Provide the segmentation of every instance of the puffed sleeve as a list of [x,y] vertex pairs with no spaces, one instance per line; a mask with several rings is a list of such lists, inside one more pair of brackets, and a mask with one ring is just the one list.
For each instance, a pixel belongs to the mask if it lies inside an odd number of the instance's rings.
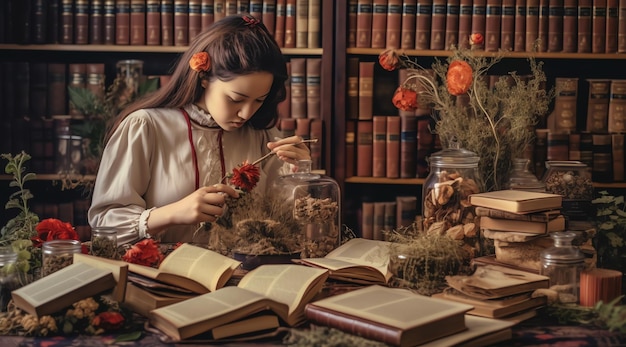
[[129,243],[146,235],[147,221],[151,209],[147,209],[146,202],[143,197],[150,179],[150,165],[155,139],[155,126],[150,118],[145,112],[140,110],[130,115],[122,122],[109,141],[103,153],[93,192],[92,203],[88,213],[89,222],[91,226],[106,226],[118,228],[118,243]]

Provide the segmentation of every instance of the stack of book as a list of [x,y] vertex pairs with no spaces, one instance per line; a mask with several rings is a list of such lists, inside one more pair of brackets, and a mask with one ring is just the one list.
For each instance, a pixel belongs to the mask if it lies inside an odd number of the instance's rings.
[[562,195],[555,194],[514,190],[501,190],[470,195],[469,200],[475,208],[476,215],[480,217],[480,229],[486,245],[493,241],[493,251],[498,262],[503,263],[538,272],[540,268],[540,254],[543,249],[552,246],[552,241],[548,234],[565,230],[566,224],[565,218],[561,213]]
[[446,278],[448,286],[444,291],[432,295],[432,297],[470,305],[475,307],[466,313],[470,315],[518,322],[535,316],[537,309],[545,305],[547,301],[545,296],[532,296],[534,290],[548,287],[549,283],[548,277],[531,273],[526,271],[518,270],[496,265],[485,265],[478,267],[474,274],[468,276],[464,275],[449,276]]

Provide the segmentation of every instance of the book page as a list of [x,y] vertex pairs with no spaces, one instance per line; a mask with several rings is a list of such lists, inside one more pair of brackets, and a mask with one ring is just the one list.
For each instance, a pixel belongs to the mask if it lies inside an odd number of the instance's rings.
[[73,263],[84,263],[102,269],[111,271],[117,284],[112,294],[114,299],[119,302],[123,302],[125,298],[125,293],[128,276],[128,263],[121,261],[79,253],[75,253],[73,256]]
[[222,255],[216,252],[200,247],[187,244],[183,244],[166,257],[159,267],[159,271],[175,274],[192,279],[202,284],[212,292],[224,286],[231,274],[241,263],[231,258]]

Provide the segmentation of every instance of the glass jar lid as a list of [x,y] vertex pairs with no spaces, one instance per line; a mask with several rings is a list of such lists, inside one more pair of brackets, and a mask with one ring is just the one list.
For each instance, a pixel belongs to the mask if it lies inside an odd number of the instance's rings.
[[572,242],[576,235],[574,232],[565,231],[567,232],[552,232],[550,235],[554,241],[554,246],[543,251],[542,250],[541,256],[545,263],[562,264],[569,264],[584,263],[584,255],[580,249],[572,245]]
[[432,154],[428,159],[429,163],[432,167],[446,167],[469,168],[473,168],[478,167],[478,165],[480,158],[476,153],[465,149],[457,148],[448,148]]

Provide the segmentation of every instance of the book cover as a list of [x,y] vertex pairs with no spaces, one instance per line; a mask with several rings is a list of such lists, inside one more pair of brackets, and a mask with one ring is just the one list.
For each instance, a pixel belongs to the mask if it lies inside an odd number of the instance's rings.
[[592,0],[578,0],[578,15],[577,30],[578,34],[577,41],[577,53],[587,53],[591,52],[592,32],[592,13],[593,9],[592,4]]
[[516,190],[500,190],[469,195],[469,201],[471,205],[498,209],[510,212],[525,213],[537,212],[547,210],[560,209],[562,205],[562,196],[557,194],[535,192]]
[[356,176],[363,177],[371,177],[373,172],[373,122],[370,120],[362,120],[357,122],[357,134],[356,157]]
[[311,0],[297,0],[296,2],[295,31],[295,48],[307,48],[308,43],[309,11],[309,4]]
[[526,221],[510,219],[496,218],[485,216],[480,217],[480,224],[481,228],[485,228],[494,231],[505,231],[520,232],[536,234],[543,234],[565,230],[565,219],[563,215],[561,215],[546,222]]
[[348,6],[347,31],[348,29],[347,36],[347,47],[352,48],[356,47],[357,35],[357,22],[358,4],[357,0],[348,0]]
[[446,21],[447,9],[446,0],[432,0],[432,10],[431,21],[430,36],[429,41],[431,50],[441,50],[445,49],[446,27]]
[[259,19],[262,23],[263,21],[263,0],[249,0],[248,3],[249,10],[249,14],[255,18]]
[[201,4],[201,0],[189,0],[188,3],[188,39],[190,43],[202,30]]
[[371,48],[386,48],[387,23],[388,5],[387,0],[373,0],[372,7]]
[[193,296],[186,298],[184,297],[180,297],[160,295],[145,289],[140,286],[128,281],[126,289],[126,297],[123,305],[135,312],[145,317],[150,317],[150,311],[162,307],[183,301]]
[[549,8],[550,0],[539,0],[539,12],[538,25],[538,29],[537,52],[546,52],[549,42]]
[[618,8],[619,0],[607,0],[606,17],[606,23],[605,46],[605,53],[616,53],[618,49],[618,27],[619,17]]
[[503,0],[502,3],[500,37],[500,49],[507,51],[513,51],[514,47],[515,33],[515,0]]
[[313,170],[319,170],[323,169],[323,146],[324,140],[323,135],[324,131],[323,126],[324,124],[322,118],[316,119],[311,119],[309,124],[310,128],[310,139],[318,139],[318,141],[309,144],[310,149],[311,161],[312,159],[311,168]]
[[430,41],[432,25],[432,8],[433,0],[417,0],[416,18],[415,49],[421,49],[426,50],[430,48]]
[[397,228],[408,227],[415,223],[417,215],[417,197],[413,196],[396,196],[396,208],[397,206],[396,215],[396,224]]
[[372,240],[384,240],[383,232],[385,224],[385,218],[386,202],[380,201],[373,202],[374,206],[373,223],[372,231],[373,229]]
[[526,0],[526,25],[525,48],[525,52],[533,52],[537,51],[536,47],[539,36],[539,15],[540,9],[539,4],[540,4],[539,0]]
[[387,163],[386,158],[387,152],[386,148],[387,138],[387,116],[374,115],[372,120],[373,128],[372,153],[372,177],[386,177],[386,167]]
[[130,45],[130,9],[131,5],[130,0],[116,0],[116,12],[115,21],[116,25],[115,30],[116,37],[115,42],[116,45]]
[[550,0],[549,5],[548,12],[549,10],[548,19],[548,32],[547,51],[552,52],[561,52],[563,49],[564,21],[564,0]]
[[161,19],[160,0],[146,0],[146,45],[161,45]]
[[386,141],[385,164],[385,172],[387,178],[400,178],[400,140],[401,118],[398,116],[388,116],[386,119]]
[[[47,11],[45,12],[46,18],[46,26],[44,31],[46,43],[52,43],[54,44],[59,43],[60,25],[60,16],[61,0],[56,0],[54,1],[41,1],[47,4]],[[3,17],[1,20],[5,20]],[[4,14],[7,15],[6,11]]]
[[570,133],[569,136],[569,142],[568,146],[569,156],[569,160],[578,161],[582,160],[581,159],[581,155],[580,146],[581,134],[579,133]]
[[617,133],[626,131],[626,80],[611,80],[610,93],[608,112],[608,122],[607,127],[609,133]]
[[61,44],[73,44],[75,32],[74,31],[74,17],[73,0],[62,0],[61,4],[60,15],[60,25],[61,31],[59,40]]
[[618,25],[617,29],[618,33],[618,53],[626,53],[626,0],[619,0],[618,7]]
[[104,44],[104,0],[96,0],[91,2],[89,9],[89,28],[88,32],[89,36],[88,42],[91,44]]
[[591,53],[605,53],[606,45],[606,22],[607,0],[592,0],[591,27]]
[[387,48],[393,48],[397,49],[400,48],[401,31],[402,23],[402,10],[403,0],[388,0],[387,9],[387,13],[385,35],[385,42]]
[[592,132],[580,132],[580,161],[587,165],[588,169],[593,167],[593,141]]
[[555,86],[556,92],[554,109],[555,129],[556,131],[565,132],[575,131],[577,126],[577,107],[578,85],[578,78],[571,78],[557,77],[555,80]]
[[348,57],[347,68],[347,119],[351,120],[359,118],[359,58],[357,57]]
[[404,0],[403,3],[402,15],[401,30],[401,37],[400,48],[405,49],[415,49],[416,25],[417,0]]
[[280,121],[280,129],[283,136],[281,137],[285,138],[287,137],[294,136],[295,135],[296,125],[296,119],[294,118],[281,118]]
[[445,40],[444,49],[449,50],[454,46],[454,47],[458,46],[459,23],[460,7],[460,0],[451,0],[447,2],[447,8],[445,24]]
[[610,95],[611,79],[587,79],[589,91],[587,102],[587,108],[586,131],[597,133],[608,132],[608,116]]
[[312,119],[321,119],[321,98],[320,94],[321,78],[321,66],[322,62],[321,58],[306,58],[306,88],[306,117]]
[[146,0],[131,0],[130,5],[130,45],[146,45]]
[[515,18],[514,41],[514,51],[519,52],[524,52],[526,49],[526,42],[525,44],[526,36],[526,10],[527,12],[526,4],[526,0],[515,0]]
[[[486,33],[486,6],[487,0],[474,0],[472,7],[471,30],[472,33]],[[483,50],[485,49],[485,41],[481,44],[472,45],[474,49]]]
[[[432,295],[432,297],[458,302],[474,306],[473,309],[467,312],[468,315],[489,318],[501,319],[511,315],[531,309],[535,309],[547,305],[547,297],[543,296],[531,297],[530,293],[523,293],[495,299],[478,299],[464,294],[452,288],[447,288],[443,291]],[[508,324],[514,324],[512,321]]]
[[473,4],[473,0],[460,0],[459,22],[458,43],[459,48],[467,49],[470,47],[469,42],[469,38],[472,33],[472,26]]
[[174,46],[174,0],[161,0],[161,46]]
[[611,134],[592,134],[593,147],[592,148],[592,180],[595,182],[611,182],[613,174],[612,163],[613,165],[612,156],[612,138]]
[[492,218],[496,218],[514,220],[536,222],[541,222],[546,223],[556,218],[561,215],[561,211],[559,209],[543,211],[532,213],[523,214],[515,213],[493,208],[489,208],[480,206],[475,206],[475,212],[476,216],[487,216]]
[[109,45],[115,44],[116,36],[116,0],[105,0],[104,2],[103,37],[103,43]]
[[291,105],[291,118],[307,118],[307,109],[306,80],[306,58],[290,58],[290,83]]
[[345,177],[347,178],[355,176],[356,170],[356,123],[358,122],[347,120],[346,123],[345,146],[345,157],[346,161],[345,166]]
[[549,132],[547,139],[547,152],[546,159],[550,161],[563,161],[568,160],[569,156],[569,133],[561,133]]
[[616,134],[611,134],[612,138],[612,148],[613,172],[613,182],[622,182],[625,180],[624,171],[625,166],[624,145],[624,140],[625,135],[622,133],[614,133]]
[[578,43],[578,32],[577,28],[578,18],[578,0],[564,0],[563,7],[563,52],[572,53],[577,51]]
[[395,201],[389,201],[384,203],[385,207],[384,214],[383,229],[387,232],[392,232],[397,229],[396,224],[396,210],[397,206]]
[[502,0],[487,0],[486,3],[485,35],[484,50],[493,52],[498,51],[501,47],[501,33],[503,21],[502,10]]
[[373,11],[373,0],[358,0],[357,3],[356,28],[356,48],[371,48],[372,42],[372,33]]
[[75,0],[74,3],[74,44],[89,44],[89,2],[86,0]]
[[312,119],[306,118],[297,118],[296,121],[296,125],[295,134],[305,140],[307,140],[311,138],[310,133],[310,126]]
[[226,16],[226,1],[224,0],[214,0],[214,21],[218,21],[222,19]]
[[374,228],[374,202],[364,201],[361,207],[361,219],[360,224],[361,238],[369,240],[373,240]]
[[[262,5],[261,14],[262,21],[270,33],[273,37],[276,31],[277,13],[277,0],[261,0],[259,1]],[[255,7],[252,5],[251,3],[251,7]],[[311,23],[315,23],[312,20]]]
[[416,178],[416,168],[417,138],[417,117],[413,116],[400,116],[401,129],[400,134],[400,178]]
[[215,15],[214,0],[201,0],[201,27],[204,32],[207,28],[215,22]]
[[373,104],[374,82],[374,70],[375,62],[363,61],[359,61],[359,87],[358,96],[359,100],[358,115],[358,120],[371,120],[373,116]]
[[274,37],[280,48],[285,47],[285,32],[286,26],[285,28],[286,22],[285,24],[286,16],[286,0],[276,0],[276,11],[275,24]]
[[174,46],[187,46],[189,43],[189,0],[174,0],[173,25],[173,30],[174,36],[173,38]]
[[[413,346],[431,341],[466,330],[465,319],[465,313],[471,310],[472,306],[464,304],[423,296],[402,288],[392,288],[374,285],[322,299],[308,304],[305,309],[305,316],[313,323],[334,328],[370,339],[397,346]],[[419,316],[413,313],[420,312]]]

